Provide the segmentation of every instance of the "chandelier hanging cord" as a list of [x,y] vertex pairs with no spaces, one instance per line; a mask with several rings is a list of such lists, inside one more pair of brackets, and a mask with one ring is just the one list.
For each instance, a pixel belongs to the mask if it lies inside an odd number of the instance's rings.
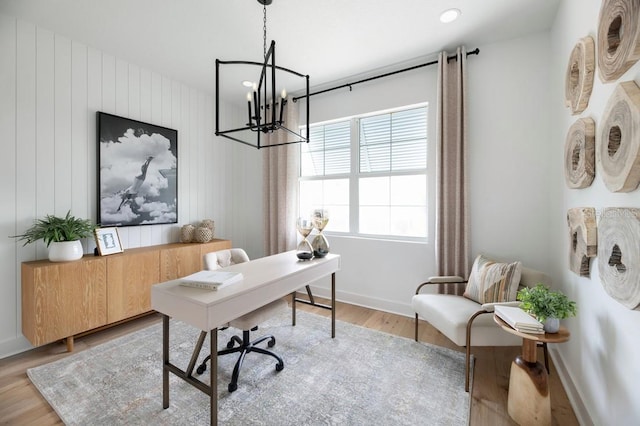
[[263,3],[263,58],[265,58],[266,60],[267,54],[267,46],[266,48],[267,42],[267,31],[266,27],[267,23],[266,6],[266,3],[267,2]]

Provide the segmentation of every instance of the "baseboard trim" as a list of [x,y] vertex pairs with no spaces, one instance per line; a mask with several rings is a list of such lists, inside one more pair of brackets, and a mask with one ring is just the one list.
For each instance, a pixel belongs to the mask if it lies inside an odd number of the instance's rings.
[[27,351],[35,347],[23,336],[21,335],[14,338],[3,340],[5,341],[0,342],[0,359],[1,359]]
[[567,365],[560,351],[551,346],[549,349],[550,356],[552,357],[553,363],[573,409],[579,424],[585,426],[594,426],[591,416],[577,387],[576,387],[566,366]]
[[[336,290],[336,300],[354,305],[377,310],[412,318],[414,313],[409,302],[407,303],[399,303],[377,298],[365,296],[358,294]],[[314,296],[330,299],[331,295],[329,288],[310,285]],[[304,294],[304,290],[300,291]]]

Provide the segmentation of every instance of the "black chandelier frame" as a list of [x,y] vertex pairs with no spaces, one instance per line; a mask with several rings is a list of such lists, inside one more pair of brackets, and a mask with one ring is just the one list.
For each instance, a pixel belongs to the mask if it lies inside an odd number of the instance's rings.
[[[216,126],[215,135],[224,137],[258,149],[292,144],[309,142],[309,75],[305,75],[283,67],[277,66],[275,62],[275,40],[271,42],[263,63],[251,61],[224,61],[216,58],[216,97],[215,101],[216,115]],[[220,68],[224,65],[249,65],[261,67],[260,78],[256,88],[253,92],[253,107],[248,99],[248,123],[243,127],[226,130],[220,130]],[[306,99],[306,137],[293,129],[286,128],[283,118],[283,109],[289,100],[280,97],[280,102],[277,101],[276,88],[276,69],[305,79],[306,94],[293,98],[294,102],[302,98]],[[282,130],[301,138],[300,140],[261,145],[261,133],[271,133]],[[238,138],[232,134],[248,130],[256,133],[256,144]],[[269,88],[271,93],[271,103],[267,103]],[[280,112],[278,118],[276,111],[279,104]],[[264,109],[264,121],[261,117]],[[271,74],[269,79],[268,73],[270,69]],[[263,107],[262,103],[263,99],[265,103]]]

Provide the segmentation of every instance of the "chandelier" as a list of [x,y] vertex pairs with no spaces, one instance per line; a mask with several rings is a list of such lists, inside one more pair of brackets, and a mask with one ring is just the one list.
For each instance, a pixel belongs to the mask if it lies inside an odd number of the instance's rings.
[[[262,62],[244,61],[224,61],[216,58],[216,94],[215,103],[216,113],[215,134],[259,149],[309,141],[309,76],[276,65],[276,43],[272,40],[267,50],[267,27],[266,6],[272,3],[272,0],[257,0],[263,7],[263,47],[264,57]],[[238,77],[243,78],[242,85],[249,90],[246,94],[246,116],[240,124],[233,125],[227,130],[220,130],[220,112],[221,80],[229,77],[235,80],[237,85]],[[294,100],[306,98],[306,133],[303,137],[298,130],[287,127],[294,123],[285,123],[284,108],[288,103],[287,86],[296,91],[305,91],[303,95],[297,96]],[[234,94],[233,99],[229,99],[228,103],[237,105],[239,100]],[[224,118],[226,122],[233,121],[233,113]],[[269,143],[264,143],[267,134],[275,136],[269,139]]]

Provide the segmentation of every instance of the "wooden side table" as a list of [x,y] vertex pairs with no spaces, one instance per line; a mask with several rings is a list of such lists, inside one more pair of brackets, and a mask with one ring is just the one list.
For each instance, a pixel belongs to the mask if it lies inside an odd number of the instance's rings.
[[494,321],[506,331],[523,338],[522,354],[517,356],[511,365],[508,398],[508,412],[512,419],[521,426],[536,425],[551,425],[551,412],[548,382],[548,375],[546,369],[537,359],[537,342],[556,343],[561,343],[569,340],[570,332],[564,327],[560,327],[559,333],[531,334],[519,332],[494,314]]

